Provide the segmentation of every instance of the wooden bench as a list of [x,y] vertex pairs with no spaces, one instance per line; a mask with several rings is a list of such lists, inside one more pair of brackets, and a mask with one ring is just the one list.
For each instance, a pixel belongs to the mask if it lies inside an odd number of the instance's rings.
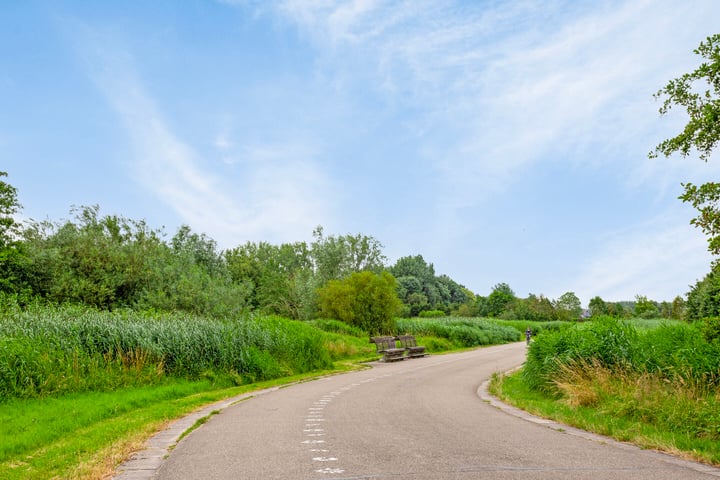
[[425,346],[419,346],[417,345],[415,337],[411,335],[401,335],[396,338],[400,343],[402,347],[406,352],[408,358],[417,358],[425,356]]
[[371,337],[371,342],[375,342],[378,355],[379,353],[383,354],[383,361],[388,362],[398,360],[403,360],[404,356],[405,348],[397,348],[395,336],[380,336],[378,337]]

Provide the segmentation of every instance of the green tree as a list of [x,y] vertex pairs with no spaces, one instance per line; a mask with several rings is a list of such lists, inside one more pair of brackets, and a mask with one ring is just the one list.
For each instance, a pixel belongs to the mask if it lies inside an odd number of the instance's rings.
[[603,315],[607,315],[609,312],[608,306],[604,300],[600,296],[595,296],[590,300],[589,305],[590,313],[592,317],[602,316]]
[[[656,99],[664,99],[659,111],[662,116],[676,106],[683,108],[690,119],[681,133],[672,138],[664,140],[650,153],[651,158],[661,154],[668,156],[677,152],[686,157],[694,148],[699,154],[700,159],[707,161],[720,140],[720,34],[715,34],[702,41],[694,53],[706,59],[695,70],[670,81],[654,95]],[[706,83],[708,88],[698,91],[697,83]]]
[[[427,263],[421,254],[413,256],[407,256],[399,258],[394,265],[389,268],[390,273],[397,278],[401,286],[398,293],[403,303],[410,307],[410,312],[412,316],[417,316],[420,311],[433,309],[438,305],[442,303],[442,298],[437,286],[434,268],[432,263]],[[414,288],[419,285],[419,289]],[[411,285],[413,288],[407,288]]]
[[225,265],[223,257],[217,248],[217,244],[214,240],[203,234],[194,233],[188,225],[181,225],[173,237],[170,243],[175,254],[191,257],[194,264],[204,268],[207,273],[211,275],[223,275],[225,272]]
[[74,219],[63,222],[31,222],[23,232],[23,243],[27,257],[26,280],[35,294],[55,302],[81,303],[104,309],[130,307],[148,310],[187,311],[199,314],[223,316],[236,314],[246,308],[247,287],[233,283],[223,260],[216,251],[215,242],[203,235],[194,234],[188,227],[181,227],[169,245],[161,240],[162,232],[149,229],[144,221],[136,221],[113,215],[100,216],[98,206],[73,208]]
[[550,321],[557,320],[557,313],[551,301],[542,294],[538,296],[532,294],[528,296],[526,301],[530,314],[530,318],[527,320],[542,321]]
[[152,231],[142,222],[136,222],[117,216],[99,216],[99,206],[73,208],[74,220],[61,223],[41,222],[31,222],[24,232],[24,243],[28,260],[28,281],[35,293],[52,301],[82,303],[106,309],[122,306],[132,306],[138,299],[143,289],[147,287],[150,280],[149,262],[153,259],[160,242],[156,232]]
[[393,333],[395,329],[394,318],[402,304],[397,296],[395,278],[387,271],[377,274],[369,271],[355,272],[341,280],[331,280],[318,291],[320,311],[321,315],[343,321],[349,324],[360,328],[372,335],[380,333]]
[[303,242],[276,246],[265,242],[249,243],[227,251],[224,254],[232,280],[237,284],[246,285],[250,293],[249,302],[254,308],[267,313],[276,314],[296,319],[310,319],[315,311],[317,283],[312,271],[312,262],[307,245]]
[[[666,157],[678,152],[685,158],[695,149],[702,161],[707,161],[720,141],[720,34],[715,34],[704,40],[694,52],[705,60],[695,70],[670,81],[654,95],[656,99],[664,99],[659,111],[663,116],[676,106],[684,110],[689,118],[683,130],[676,136],[663,141],[649,154],[651,158],[663,153]],[[699,186],[689,183],[683,184],[685,191],[679,198],[684,202],[691,204],[700,214],[690,222],[708,236],[709,250],[715,255],[720,254],[720,183],[710,182]]]
[[492,291],[487,298],[487,307],[486,314],[491,317],[500,317],[506,309],[512,305],[516,298],[515,294],[507,283],[499,283],[494,286]]
[[672,302],[671,309],[670,318],[678,320],[685,318],[686,312],[686,303],[684,299],[680,296],[676,296]]
[[376,239],[370,236],[360,234],[354,235],[332,236],[325,236],[322,227],[318,226],[313,233],[314,240],[310,248],[310,254],[314,264],[314,272],[318,285],[323,286],[328,280],[341,279],[353,273],[368,270],[377,273],[383,270],[386,259],[382,252],[383,245]]
[[420,280],[414,276],[401,276],[396,278],[397,284],[397,292],[399,297],[405,306],[402,316],[410,317],[414,317],[418,316],[420,312],[430,308],[427,297],[424,293]]
[[481,317],[485,317],[489,316],[489,308],[488,297],[480,295],[476,295],[474,302],[474,309],[477,313],[477,315]]
[[659,313],[657,306],[652,300],[650,300],[645,296],[640,295],[636,295],[635,299],[634,313],[636,317],[645,318],[653,318],[658,317]]
[[248,285],[242,282],[234,283],[222,253],[218,251],[216,242],[204,234],[193,233],[189,226],[182,225],[168,244],[162,244],[150,261],[151,278],[137,303],[140,308],[164,310],[180,310],[212,316],[234,316],[248,309],[250,293]]
[[1,178],[7,176],[6,172],[0,171],[0,292],[17,293],[26,289],[25,274],[25,258],[22,252],[22,244],[18,241],[18,237],[21,232],[21,227],[14,217],[22,207],[18,201],[16,188],[8,183],[4,182]]
[[12,244],[17,238],[19,232],[20,226],[16,220],[15,217],[21,207],[18,201],[16,188],[5,181],[1,180],[2,177],[7,177],[7,173],[0,170],[0,249],[6,247]]
[[628,315],[626,307],[624,306],[622,302],[617,302],[613,303],[608,303],[608,314],[614,317],[618,318],[622,318]]
[[562,295],[554,302],[554,306],[559,319],[564,320],[579,320],[582,312],[581,302],[574,292],[567,292]]
[[550,321],[557,320],[557,316],[554,305],[543,295],[538,296],[532,293],[526,298],[517,298],[505,308],[502,314],[502,318],[516,320],[541,321]]
[[687,295],[687,301],[685,305],[686,312],[685,315],[688,320],[698,320],[709,317],[716,317],[720,316],[720,266],[716,264],[712,266],[711,270],[703,279],[698,281],[691,288]]

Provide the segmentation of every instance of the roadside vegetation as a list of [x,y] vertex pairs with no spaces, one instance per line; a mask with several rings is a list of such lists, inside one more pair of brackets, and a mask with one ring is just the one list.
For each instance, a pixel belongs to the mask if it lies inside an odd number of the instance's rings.
[[717,330],[718,318],[692,325],[679,322],[649,322],[645,320],[624,321],[607,317],[602,317],[590,322],[539,335],[530,345],[526,364],[522,370],[505,378],[496,378],[492,388],[494,393],[505,400],[531,412],[578,427],[650,448],[661,450],[720,466],[720,337]]
[[[273,316],[251,315],[232,320],[200,317],[182,313],[147,316],[128,310],[109,312],[87,307],[35,303],[22,307],[5,298],[0,325],[0,479],[80,478],[85,479],[106,478],[115,466],[146,439],[168,422],[208,403],[249,391],[359,367],[360,362],[379,358],[366,330],[338,320],[320,319],[305,322]],[[489,320],[442,318],[429,320],[397,320],[397,324],[421,333],[430,341],[428,351],[441,352],[474,345],[518,341],[521,332],[509,326],[499,326]]]

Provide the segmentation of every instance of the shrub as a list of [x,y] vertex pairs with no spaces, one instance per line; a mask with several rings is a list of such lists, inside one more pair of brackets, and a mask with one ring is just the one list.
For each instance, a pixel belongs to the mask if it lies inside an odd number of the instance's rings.
[[702,332],[705,338],[708,342],[715,342],[720,341],[720,317],[710,317],[703,319]]
[[421,311],[418,316],[421,318],[438,318],[446,316],[446,312],[439,310],[424,310],[426,311]]
[[401,307],[401,303],[397,295],[395,278],[388,272],[377,274],[367,271],[352,274],[343,280],[332,280],[318,291],[318,299],[321,315],[326,317],[338,319],[359,328],[372,335],[380,333],[392,333],[395,329],[394,317]]

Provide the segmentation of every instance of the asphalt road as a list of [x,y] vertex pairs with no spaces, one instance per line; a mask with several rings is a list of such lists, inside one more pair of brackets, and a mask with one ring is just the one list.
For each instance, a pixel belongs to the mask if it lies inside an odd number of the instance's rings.
[[319,379],[274,391],[227,408],[182,440],[163,463],[157,474],[161,480],[194,479],[295,479],[394,479],[432,480],[507,479],[619,479],[686,480],[718,478],[720,470],[703,468],[659,454],[625,446],[615,442],[586,438],[510,415],[478,397],[478,387],[495,372],[508,370],[524,362],[526,345],[518,343],[449,355],[441,355],[390,363],[376,363],[371,369]]

